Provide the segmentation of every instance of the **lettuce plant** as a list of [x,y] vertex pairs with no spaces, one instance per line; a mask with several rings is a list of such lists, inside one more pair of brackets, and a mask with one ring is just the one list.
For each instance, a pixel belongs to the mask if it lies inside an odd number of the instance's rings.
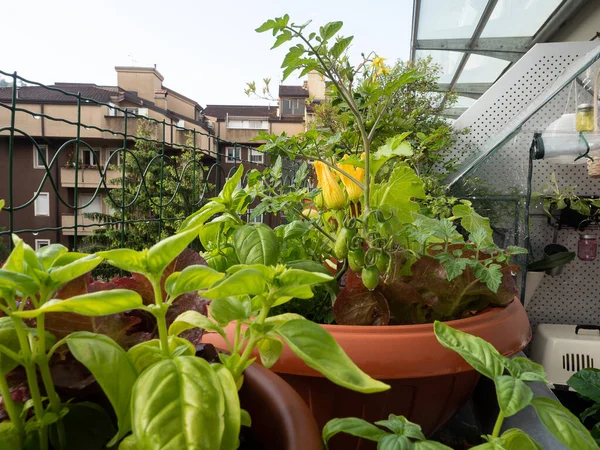
[[[434,329],[437,339],[443,346],[460,354],[474,369],[494,382],[499,410],[498,416],[491,434],[482,436],[484,442],[472,449],[485,450],[503,449],[508,450],[542,450],[541,444],[521,430],[514,428],[502,432],[502,426],[505,419],[514,415],[529,406],[534,408],[540,420],[553,436],[571,450],[589,450],[599,448],[591,434],[571,412],[555,400],[541,397],[533,398],[533,392],[526,382],[537,381],[548,383],[543,367],[523,357],[507,358],[502,355],[489,343],[479,338],[452,328],[441,322],[435,322]],[[450,450],[451,448],[437,442],[426,440],[419,425],[410,422],[403,416],[390,415],[388,419],[371,424],[359,418],[337,418],[328,422],[323,429],[323,438],[325,443],[338,432],[347,433],[365,439],[378,442],[378,449]]]

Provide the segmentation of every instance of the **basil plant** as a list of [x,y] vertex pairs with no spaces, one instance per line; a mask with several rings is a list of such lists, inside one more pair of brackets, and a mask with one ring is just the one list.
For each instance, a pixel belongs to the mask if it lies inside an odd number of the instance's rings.
[[[474,447],[473,450],[543,450],[542,446],[532,437],[519,429],[513,428],[503,431],[502,427],[505,419],[514,415],[529,406],[533,407],[540,420],[551,434],[567,448],[573,450],[590,450],[600,448],[586,427],[566,408],[556,400],[540,397],[534,398],[533,392],[526,382],[537,381],[547,383],[546,374],[542,366],[523,357],[505,358],[489,343],[478,337],[457,330],[437,320],[434,325],[435,334],[441,345],[460,354],[474,369],[494,382],[499,410],[492,434],[482,436],[483,443]],[[323,429],[323,439],[326,444],[337,433],[347,433],[365,439],[378,442],[377,449],[446,450],[452,450],[445,445],[425,438],[419,425],[410,422],[403,416],[390,415],[388,419],[371,424],[359,418],[336,418],[328,422]]]
[[[240,228],[233,243],[240,262],[223,273],[203,265],[192,265],[178,272],[165,271],[170,264],[198,235],[203,223],[197,223],[145,250],[116,249],[89,255],[71,252],[57,244],[34,251],[19,238],[14,236],[14,250],[0,270],[0,339],[0,389],[9,419],[0,423],[0,438],[10,449],[37,448],[71,449],[71,430],[63,426],[68,412],[79,404],[59,398],[49,368],[50,359],[57,353],[69,353],[89,370],[103,391],[114,412],[118,426],[108,445],[126,449],[236,449],[241,426],[250,424],[249,415],[241,409],[238,394],[243,381],[243,372],[254,360],[251,353],[258,348],[263,365],[269,367],[276,362],[285,344],[311,367],[339,385],[365,393],[384,391],[390,387],[373,379],[357,368],[332,337],[322,327],[295,314],[269,315],[270,309],[294,298],[311,298],[314,286],[331,281],[330,275],[272,264],[269,249],[276,248],[277,239],[274,233],[249,225]],[[57,341],[45,328],[45,315],[49,313],[74,313],[81,317],[106,316],[138,309],[154,317],[159,337],[138,344],[126,350],[108,335],[85,331],[74,332]],[[59,288],[92,270],[103,260],[120,269],[146,278],[152,287],[154,302],[145,305],[139,293],[128,289],[107,290],[64,298],[55,298]],[[194,327],[218,333],[228,342],[219,362],[212,364],[196,356],[195,346],[178,335]],[[197,291],[200,296],[211,300],[208,317],[194,310],[185,311],[167,325],[167,309],[179,296]],[[11,397],[7,375],[18,366],[24,366],[31,399],[21,404]],[[224,328],[231,322],[236,324],[235,339],[228,341]],[[38,383],[37,371],[41,376],[41,387]]]

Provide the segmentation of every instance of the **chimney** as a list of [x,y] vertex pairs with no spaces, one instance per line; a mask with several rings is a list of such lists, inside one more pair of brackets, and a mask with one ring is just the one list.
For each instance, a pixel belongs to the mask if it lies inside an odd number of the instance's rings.
[[308,82],[306,79],[303,83],[303,89],[308,90]]
[[156,90],[154,94],[154,102],[156,106],[165,110],[167,110],[167,103],[168,91],[165,89],[159,89],[161,90]]
[[155,67],[123,67],[119,66],[115,68],[117,75],[117,83],[120,88],[129,91],[136,92],[139,97],[150,101],[154,101],[155,92],[163,89],[162,83],[164,79]]

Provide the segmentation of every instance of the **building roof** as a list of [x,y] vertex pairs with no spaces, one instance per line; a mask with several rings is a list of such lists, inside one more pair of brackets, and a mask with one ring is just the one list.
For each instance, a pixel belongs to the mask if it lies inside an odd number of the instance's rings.
[[260,105],[207,105],[203,112],[207,116],[214,117],[219,120],[225,120],[227,116],[260,117],[264,117],[275,118],[277,115],[277,106],[267,105],[268,106]]
[[295,86],[279,85],[279,97],[309,97],[309,91],[302,86]]
[[[56,88],[74,94],[81,93],[81,97],[104,103],[110,102],[112,96],[118,95],[124,93],[115,86],[99,86],[89,83],[56,83],[48,88],[37,86],[24,86],[18,88],[17,99],[22,101],[27,100],[35,102],[62,103],[77,103],[77,97],[74,95],[67,95],[57,90],[51,88]],[[2,87],[0,90],[0,101],[9,103],[12,99],[12,87]]]

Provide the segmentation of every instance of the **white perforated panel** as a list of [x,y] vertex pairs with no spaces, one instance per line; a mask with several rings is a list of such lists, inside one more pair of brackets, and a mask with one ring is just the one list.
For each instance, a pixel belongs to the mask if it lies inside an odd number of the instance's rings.
[[[563,43],[537,45],[506,74],[468,111],[454,125],[472,131],[455,146],[455,156],[461,161],[465,161],[493,139],[511,119],[539,97],[568,67],[579,63],[578,58],[593,49],[598,43]],[[569,89],[565,88],[528,120],[523,125],[520,132],[506,143],[466,177],[470,182],[460,181],[455,187],[455,193],[473,195],[524,195],[527,191],[527,181],[530,147],[534,132],[540,132],[565,112],[574,112],[575,103],[591,103],[591,95],[582,89],[578,89],[578,97],[574,102],[572,90],[568,106]],[[593,262],[572,261],[559,277],[546,276],[529,305],[528,313],[533,326],[539,323],[587,323],[600,324],[600,256]],[[533,165],[532,190],[539,191],[544,182],[548,181],[553,171],[562,186],[576,185],[578,195],[600,195],[600,180],[588,178],[586,165],[559,165],[546,161],[535,161]],[[534,257],[541,258],[545,245],[552,243],[554,231],[543,215],[531,216],[530,238]],[[577,231],[564,229],[558,232],[557,242],[576,252],[578,237]],[[525,224],[521,220],[517,241],[522,243],[526,234]],[[530,211],[534,214],[542,214],[541,209],[532,205]],[[600,67],[600,63],[595,63],[590,73],[595,73]]]

